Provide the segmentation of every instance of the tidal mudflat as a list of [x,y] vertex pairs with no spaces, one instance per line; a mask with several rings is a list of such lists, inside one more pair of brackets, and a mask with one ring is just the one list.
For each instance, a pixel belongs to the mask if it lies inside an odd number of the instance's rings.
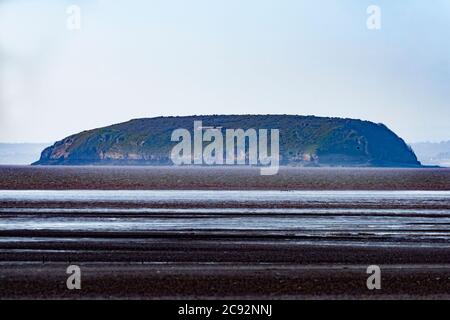
[[[256,169],[197,168],[53,167],[0,167],[0,298],[142,298],[146,299],[187,298],[205,298],[322,299],[333,298],[366,299],[389,298],[450,298],[450,169],[318,169],[282,168],[279,176],[261,177]],[[66,267],[71,264],[80,265],[82,272],[82,290],[71,291],[66,288]],[[368,265],[379,265],[382,271],[382,290],[369,291],[366,286]]]

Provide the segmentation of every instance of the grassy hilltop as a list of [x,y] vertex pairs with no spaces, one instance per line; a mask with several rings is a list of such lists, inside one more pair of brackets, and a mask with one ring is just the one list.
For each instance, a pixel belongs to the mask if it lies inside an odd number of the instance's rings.
[[284,165],[309,166],[345,166],[408,167],[421,166],[414,153],[404,141],[384,125],[361,120],[307,116],[279,115],[213,115],[207,116],[164,117],[136,119],[102,128],[86,131],[64,138],[42,152],[40,160],[34,163],[40,165],[171,165],[170,153],[172,148],[176,143],[171,141],[172,130],[183,128],[193,131],[193,121],[202,121],[204,126],[224,127],[223,129],[253,128],[258,129],[280,129],[280,162]]

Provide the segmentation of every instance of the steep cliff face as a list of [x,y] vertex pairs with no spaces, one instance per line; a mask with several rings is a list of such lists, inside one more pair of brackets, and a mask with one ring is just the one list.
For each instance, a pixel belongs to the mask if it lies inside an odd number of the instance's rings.
[[170,141],[173,130],[180,128],[188,129],[192,134],[194,121],[202,121],[204,126],[226,129],[280,129],[280,160],[282,165],[316,166],[381,166],[406,167],[421,166],[414,153],[406,143],[384,125],[361,120],[304,116],[276,115],[238,115],[220,116],[165,117],[137,119],[103,128],[86,131],[70,136],[43,150],[40,160],[34,164],[41,165],[171,165],[170,153],[176,142]]

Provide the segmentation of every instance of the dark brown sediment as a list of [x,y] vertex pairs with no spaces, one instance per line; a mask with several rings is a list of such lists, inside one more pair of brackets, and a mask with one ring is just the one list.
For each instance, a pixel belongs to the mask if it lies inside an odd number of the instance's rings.
[[[239,244],[227,243],[205,244],[187,241],[180,249],[163,242],[159,248],[157,243],[140,251],[135,249],[130,251],[106,246],[97,250],[75,250],[42,252],[40,257],[21,252],[5,256],[2,248],[2,260],[9,260],[0,262],[2,281],[0,293],[0,299],[24,298],[39,299],[192,299],[200,298],[209,299],[414,299],[450,299],[450,250],[445,248],[366,247],[301,245],[274,243]],[[66,288],[66,267],[74,264],[80,266],[82,273],[82,290],[71,291]],[[374,264],[381,266],[382,290],[369,291],[366,285],[367,267]]]
[[[124,237],[112,238],[105,234],[95,240],[88,234],[70,234],[71,238],[64,238],[68,234],[40,233],[41,238],[18,233],[16,237],[24,236],[28,241],[13,241],[0,243],[0,268],[1,282],[0,299],[213,299],[443,299],[450,299],[450,247],[358,245],[328,245],[297,243],[291,239],[214,237],[204,238],[188,237],[178,238],[169,233],[160,237]],[[67,289],[65,282],[67,278],[66,269],[70,265],[79,265],[82,272],[82,289],[73,291]],[[368,265],[377,265],[381,268],[382,290],[369,291],[366,285]]]
[[55,190],[74,189],[127,190],[190,190],[194,189],[211,190],[450,190],[450,168],[418,168],[414,169],[366,168],[307,168],[281,167],[279,173],[273,176],[260,176],[260,168],[236,167],[84,167],[55,166],[51,167],[39,166],[0,166],[0,190],[41,189]]
[[39,265],[2,265],[3,282],[0,298],[7,299],[140,299],[299,299],[450,299],[449,291],[450,287],[448,277],[450,270],[449,266],[429,265],[381,265],[382,275],[381,290],[368,290],[366,283],[368,275],[366,265],[335,266],[331,265],[298,266],[276,265],[254,266],[223,265],[219,266],[193,264],[172,265],[120,264],[80,264],[82,275],[81,290],[68,290],[66,286],[66,269],[69,264],[48,263]]

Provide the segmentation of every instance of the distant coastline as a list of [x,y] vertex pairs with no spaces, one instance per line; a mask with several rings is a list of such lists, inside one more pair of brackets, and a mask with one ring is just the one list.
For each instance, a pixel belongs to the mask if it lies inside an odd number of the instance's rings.
[[0,165],[28,165],[36,161],[39,157],[42,150],[47,147],[51,145],[51,143],[0,143]]
[[423,165],[431,166],[450,167],[450,140],[448,141],[443,141],[438,143],[426,142],[413,143],[411,145],[415,152],[417,156]]

